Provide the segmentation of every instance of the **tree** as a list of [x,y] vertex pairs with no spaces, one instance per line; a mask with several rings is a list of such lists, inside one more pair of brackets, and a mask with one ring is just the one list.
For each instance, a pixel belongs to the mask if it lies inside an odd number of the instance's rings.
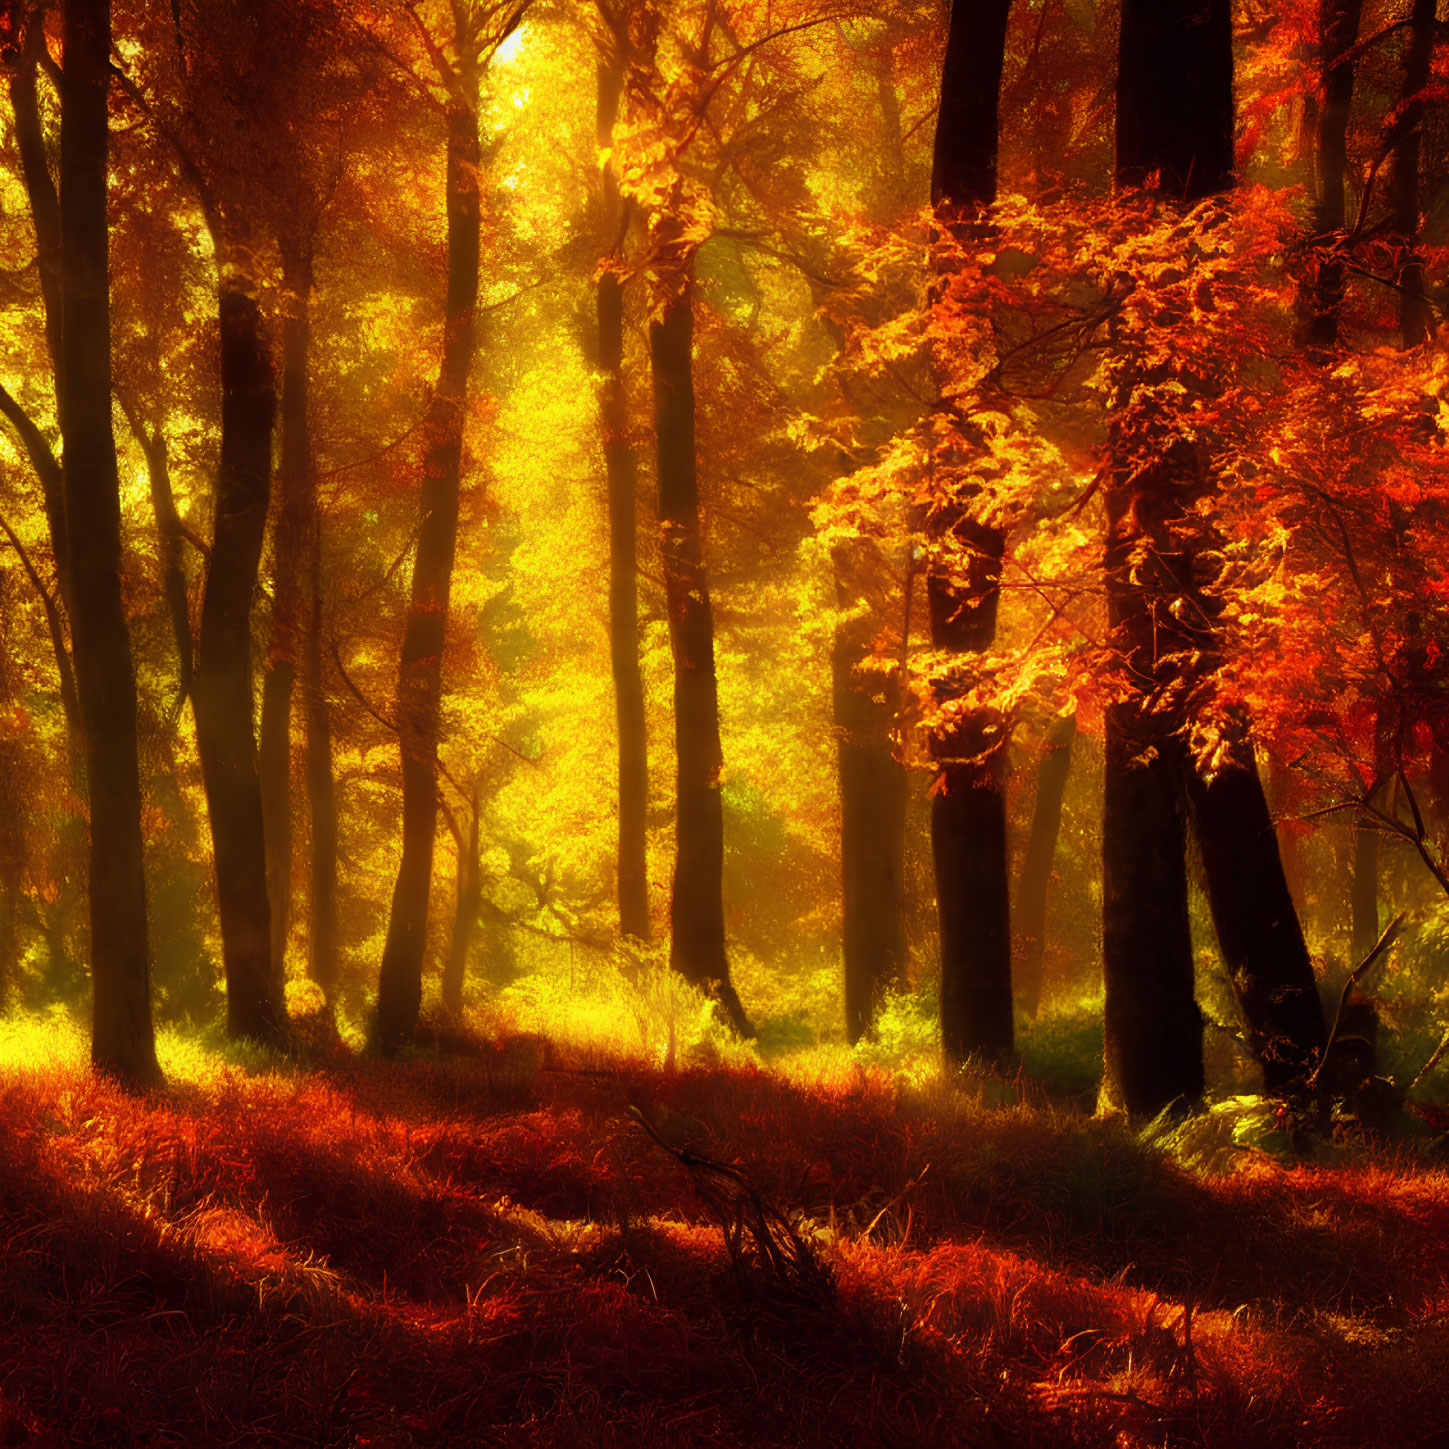
[[[1120,366],[1113,420],[1107,563],[1109,616],[1125,679],[1107,713],[1104,896],[1108,1087],[1132,1115],[1151,1115],[1171,1104],[1195,1101],[1202,1091],[1201,1020],[1196,1004],[1183,858],[1183,804],[1189,803],[1224,962],[1270,1091],[1300,1089],[1324,1045],[1324,1025],[1312,971],[1260,780],[1247,711],[1194,688],[1221,661],[1220,604],[1205,585],[1218,540],[1210,518],[1217,487],[1212,441],[1174,419],[1161,389],[1172,380],[1189,394],[1212,395],[1225,385],[1209,363],[1166,356],[1161,346]],[[1169,7],[1124,8],[1118,88],[1118,171],[1122,182],[1154,184],[1172,203],[1200,201],[1228,188],[1233,161],[1233,62],[1228,6],[1189,0]],[[1183,323],[1182,300],[1174,296],[1160,321],[1169,327]]]
[[754,1032],[731,983],[726,952],[722,888],[724,840],[720,789],[723,757],[720,741],[713,619],[700,531],[692,366],[693,326],[693,277],[689,268],[675,280],[675,294],[665,302],[664,315],[650,321],[650,344],[658,453],[659,515],[675,687],[676,799],[676,856],[671,903],[671,965],[687,979],[716,993],[736,1031],[748,1037]]
[[90,812],[90,895],[93,1008],[92,1056],[97,1068],[137,1085],[159,1078],[151,1016],[150,972],[137,748],[135,682],[121,591],[120,487],[111,417],[107,174],[110,29],[110,0],[64,0],[62,11],[64,58],[59,211],[61,328],[57,373],[63,452],[63,483],[73,581],[76,683],[85,740]]
[[[962,710],[932,742],[939,769],[932,800],[932,841],[941,936],[941,1020],[943,1048],[956,1061],[974,1053],[1000,1058],[1010,1053],[1013,1042],[1008,857],[1004,771],[1007,734],[1001,719],[989,710]],[[975,227],[995,199],[1000,88],[1010,3],[1000,0],[977,6],[956,0],[952,6],[934,151],[931,199],[941,226],[960,235]],[[936,648],[963,656],[989,649],[995,636],[1005,533],[973,509],[973,486],[953,487],[949,479],[971,441],[953,436],[939,458],[941,477],[928,525],[934,552],[926,574],[932,641]],[[947,565],[949,555],[965,555],[965,570]]]
[[1065,793],[1077,731],[1076,714],[1072,712],[1051,722],[1038,764],[1032,817],[1018,885],[1016,915],[1019,952],[1017,963],[1017,999],[1023,1010],[1035,1017],[1040,1003],[1046,939],[1047,903]]
[[[620,932],[644,940],[650,936],[646,820],[648,781],[644,690],[639,662],[636,511],[638,464],[631,435],[624,372],[624,277],[618,268],[633,205],[622,203],[612,158],[602,166],[603,225],[609,243],[596,285],[596,318],[600,396],[600,421],[607,474],[610,553],[609,610],[610,645],[618,730],[618,848],[617,881]],[[611,148],[625,80],[629,9],[600,7],[605,26],[598,69],[597,139],[601,151]]]
[[475,350],[481,219],[479,108],[482,76],[492,55],[523,19],[527,4],[470,5],[466,0],[451,0],[452,40],[457,65],[449,61],[416,13],[409,10],[445,93],[448,248],[443,350],[436,385],[423,426],[423,457],[418,529],[408,609],[398,673],[396,718],[402,763],[403,799],[402,856],[396,878],[379,976],[375,1040],[385,1051],[411,1042],[420,1006],[437,811],[438,737],[450,588],[456,544],[469,373]]
[[[1203,1089],[1201,1018],[1196,1002],[1184,854],[1183,785],[1187,764],[1180,726],[1152,697],[1172,684],[1187,642],[1171,604],[1189,588],[1190,561],[1176,535],[1188,496],[1203,489],[1205,458],[1193,439],[1175,436],[1170,417],[1161,417],[1146,369],[1131,367],[1119,388],[1112,429],[1112,467],[1106,496],[1109,530],[1105,564],[1111,640],[1125,675],[1123,695],[1106,710],[1103,834],[1103,929],[1106,1089],[1133,1116],[1151,1116],[1171,1103],[1199,1099]],[[1117,172],[1125,187],[1156,181],[1163,194],[1187,204],[1227,187],[1231,176],[1233,121],[1231,20],[1227,0],[1125,0],[1122,13],[1117,91]]]

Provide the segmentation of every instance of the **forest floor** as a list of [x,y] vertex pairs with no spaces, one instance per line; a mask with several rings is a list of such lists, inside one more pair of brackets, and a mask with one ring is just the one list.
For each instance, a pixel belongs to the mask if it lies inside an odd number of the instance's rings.
[[720,1062],[668,1071],[517,1035],[384,1064],[334,1046],[298,1063],[259,1064],[173,1048],[167,1089],[137,1101],[89,1075],[74,1041],[37,1066],[34,1053],[0,1052],[0,1445],[91,1445],[930,1446],[1449,1445],[1449,1175],[1389,1154],[1287,1168],[1259,1151],[1233,1152],[1226,1171],[1200,1171],[1110,1122],[1051,1105],[988,1105],[1015,1094],[856,1069],[825,1076]]

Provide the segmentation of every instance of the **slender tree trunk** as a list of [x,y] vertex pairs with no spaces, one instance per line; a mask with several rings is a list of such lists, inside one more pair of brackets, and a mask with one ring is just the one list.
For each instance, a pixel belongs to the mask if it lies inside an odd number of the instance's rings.
[[[1169,1105],[1196,1102],[1204,1087],[1200,1014],[1195,1001],[1184,848],[1185,779],[1189,766],[1178,733],[1183,721],[1163,709],[1157,696],[1185,631],[1170,604],[1191,587],[1191,564],[1178,540],[1179,524],[1204,485],[1202,448],[1162,432],[1164,419],[1130,409],[1131,380],[1127,380],[1112,430],[1113,468],[1109,477],[1106,570],[1110,638],[1133,689],[1106,711],[1103,837],[1103,947],[1105,986],[1105,1095],[1135,1118],[1150,1117]],[[1164,195],[1187,204],[1225,188],[1230,183],[1234,116],[1231,20],[1229,0],[1123,0],[1117,91],[1117,171],[1122,185],[1141,185],[1154,175]]]
[[272,956],[262,802],[253,719],[250,621],[263,543],[269,496],[275,392],[270,351],[250,269],[252,252],[243,237],[218,237],[222,402],[221,455],[215,485],[214,532],[202,603],[198,663],[192,693],[198,747],[210,820],[231,1034],[277,1044],[286,1039],[287,1023],[279,964]]
[[[19,911],[27,865],[25,763],[18,739],[7,732],[0,740],[0,1013],[9,1009],[18,979],[19,953]],[[14,709],[16,699],[14,670],[8,637],[0,654],[0,700],[9,711]],[[9,576],[0,576],[0,618],[10,619]]]
[[150,1000],[150,964],[142,838],[134,673],[122,598],[119,481],[111,412],[107,187],[110,0],[64,0],[62,11],[66,73],[62,113],[60,211],[62,298],[60,417],[64,443],[63,479],[73,579],[76,680],[85,738],[90,806],[90,901],[93,998],[93,1060],[98,1068],[135,1084],[158,1080]]
[[178,714],[190,692],[193,663],[193,644],[190,620],[188,581],[184,564],[185,531],[176,506],[169,471],[169,462],[162,425],[159,418],[149,430],[136,408],[122,393],[119,399],[132,433],[145,458],[153,512],[156,525],[164,590],[177,656],[178,695],[175,708]]
[[1077,726],[1074,714],[1053,721],[1038,767],[1032,820],[1021,873],[1017,902],[1017,936],[1020,943],[1017,973],[1017,1001],[1034,1018],[1039,1008],[1042,991],[1046,933],[1047,901]]
[[[972,1054],[1004,1059],[1013,1048],[1008,846],[1005,789],[1006,724],[993,710],[972,711],[932,743],[940,769],[932,801],[932,843],[940,927],[942,1044],[948,1058],[959,1061]],[[941,101],[933,154],[932,199],[940,225],[955,231],[979,225],[980,213],[995,200],[1000,87],[1010,0],[953,1],[942,80]],[[968,655],[989,649],[994,640],[1005,534],[973,516],[973,495],[957,485],[927,520],[936,549],[926,577],[932,640],[937,649]],[[963,554],[969,559],[964,581],[942,561]]]
[[11,74],[9,85],[16,142],[37,240],[37,268],[45,317],[46,339],[60,392],[62,372],[61,320],[62,310],[62,261],[60,201],[49,170],[37,92],[37,69],[46,47],[43,14],[39,7],[27,8],[23,54]]
[[[38,8],[27,12],[23,53],[9,81],[16,144],[36,240],[36,258],[48,345],[56,387],[57,410],[62,396],[64,353],[61,335],[63,278],[60,198],[49,168],[37,92],[37,68],[45,49],[43,16]],[[68,619],[74,607],[62,468],[42,431],[6,391],[0,388],[0,409],[16,430],[41,487],[61,601],[60,613]],[[68,723],[78,737],[81,727],[66,695]]]
[[[650,934],[647,867],[647,813],[648,787],[645,703],[638,645],[636,531],[637,457],[632,443],[623,368],[624,337],[623,280],[617,272],[605,269],[597,284],[598,365],[603,375],[600,397],[600,419],[607,476],[610,550],[610,644],[618,729],[618,896],[621,933],[646,940]],[[600,62],[598,76],[598,139],[601,149],[610,146],[622,91],[623,65],[618,58]],[[605,225],[612,231],[610,256],[619,252],[627,222],[612,165],[604,165]]]
[[447,961],[443,972],[442,998],[445,1009],[456,1016],[462,1012],[468,959],[481,904],[479,795],[475,786],[467,841],[458,838],[458,869],[454,920]]
[[338,979],[338,815],[332,757],[330,718],[323,665],[323,599],[320,514],[315,507],[307,541],[307,613],[303,638],[302,694],[305,730],[305,778],[311,829],[308,973],[330,1001],[334,1000]]
[[476,301],[479,283],[481,210],[479,179],[480,149],[476,105],[455,100],[449,106],[447,156],[448,276],[443,354],[438,383],[424,426],[425,444],[419,530],[399,672],[397,706],[403,789],[403,847],[380,970],[377,1013],[377,1044],[386,1051],[411,1042],[420,1006],[436,822],[438,729],[451,576],[455,555],[468,375],[474,353]]
[[862,678],[857,667],[873,656],[877,617],[870,608],[871,591],[865,574],[882,568],[880,558],[867,555],[868,544],[860,540],[833,549],[837,609],[842,617],[836,627],[832,654],[834,722],[837,732],[842,825],[841,836],[843,939],[847,1036],[852,1044],[871,1031],[883,989],[902,983],[907,957],[904,923],[904,858],[907,785],[905,768],[896,757],[891,732],[899,717],[899,676],[869,672]]
[[1379,837],[1375,829],[1359,823],[1355,828],[1350,895],[1351,941],[1352,965],[1362,960],[1377,941],[1379,930],[1379,902],[1378,883]]
[[311,259],[303,250],[283,242],[284,276],[283,354],[278,501],[272,529],[272,618],[262,697],[259,761],[271,923],[270,949],[276,971],[283,972],[290,923],[293,831],[291,714],[295,677],[302,650],[309,535],[315,527],[315,503],[307,409]]
[[754,1033],[731,983],[726,950],[722,887],[724,848],[720,779],[723,763],[719,724],[712,610],[701,544],[692,369],[693,321],[692,275],[687,274],[680,294],[669,303],[662,319],[650,323],[650,341],[657,441],[661,543],[673,658],[677,772],[676,855],[671,904],[671,964],[684,978],[716,994],[737,1032],[748,1037]]

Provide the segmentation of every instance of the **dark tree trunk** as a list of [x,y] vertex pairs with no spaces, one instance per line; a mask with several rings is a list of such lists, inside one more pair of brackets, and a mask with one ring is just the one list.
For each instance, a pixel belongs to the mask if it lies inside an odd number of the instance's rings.
[[[1124,407],[1113,422],[1112,449],[1118,462],[1109,476],[1106,570],[1110,638],[1133,690],[1106,710],[1103,836],[1103,947],[1105,987],[1105,1093],[1133,1117],[1150,1117],[1171,1104],[1195,1103],[1204,1087],[1200,1013],[1196,1004],[1184,850],[1185,779],[1189,767],[1178,734],[1183,721],[1163,709],[1157,695],[1173,665],[1160,663],[1182,645],[1184,628],[1170,611],[1171,602],[1191,588],[1191,565],[1177,539],[1180,521],[1204,485],[1201,449],[1154,434],[1163,420]],[[1230,184],[1234,117],[1231,16],[1229,0],[1124,0],[1119,44],[1116,162],[1121,185],[1142,185],[1155,174],[1164,194],[1186,205]],[[1149,565],[1133,567],[1144,551]],[[1120,396],[1132,395],[1128,379]]]
[[1350,899],[1352,965],[1362,961],[1376,942],[1379,934],[1378,880],[1379,839],[1377,831],[1363,823],[1355,827]]
[[[623,364],[624,339],[623,280],[617,272],[605,269],[597,284],[598,365],[603,376],[600,398],[600,419],[607,476],[610,550],[610,644],[618,729],[618,895],[620,932],[645,940],[650,935],[646,822],[648,787],[645,704],[638,643],[636,535],[637,459],[631,438]],[[611,59],[599,65],[597,138],[602,149],[610,146],[622,89],[622,63]],[[611,164],[604,167],[605,225],[612,231],[610,256],[619,251],[627,221]]]
[[[1005,788],[1006,723],[993,711],[975,711],[932,742],[940,770],[932,801],[932,841],[940,928],[942,1045],[949,1059],[960,1061],[972,1053],[1003,1060],[1013,1048],[1009,874]],[[1000,87],[1010,0],[973,4],[956,0],[952,7],[933,156],[932,199],[940,224],[955,231],[978,224],[982,211],[995,201]],[[933,643],[939,649],[967,655],[988,649],[994,640],[1005,535],[972,516],[973,497],[958,490],[935,507],[927,525],[937,549],[926,578]],[[968,576],[962,580],[939,561],[942,554],[969,557]]]
[[468,960],[481,905],[480,847],[480,814],[478,792],[474,789],[467,841],[458,837],[458,868],[454,919],[448,954],[442,978],[442,1001],[446,1010],[455,1015],[462,1012]]
[[673,659],[677,771],[676,854],[671,904],[671,966],[685,978],[715,994],[740,1035],[754,1034],[731,982],[726,951],[722,888],[724,850],[720,777],[723,765],[719,726],[712,611],[701,542],[692,367],[693,322],[692,275],[686,275],[680,294],[669,302],[663,318],[649,325],[657,443],[661,545]]
[[1319,23],[1319,58],[1323,95],[1316,131],[1316,194],[1314,212],[1314,244],[1317,255],[1310,298],[1309,345],[1326,352],[1337,346],[1345,277],[1341,259],[1335,254],[1345,228],[1346,137],[1355,76],[1355,64],[1344,58],[1357,40],[1363,0],[1321,0]]
[[261,789],[253,724],[251,620],[269,501],[275,393],[271,355],[249,268],[251,251],[241,238],[218,236],[222,403],[221,455],[215,485],[214,532],[201,609],[198,662],[192,693],[198,747],[210,821],[231,1035],[277,1044],[286,1039],[287,1025],[279,963],[272,958]]
[[1016,930],[1018,942],[1017,999],[1025,1012],[1034,1017],[1039,1009],[1042,990],[1048,895],[1077,726],[1074,714],[1053,721],[1038,767],[1032,819],[1020,877],[1016,913]]
[[[43,18],[38,10],[29,14],[23,52],[9,84],[17,148],[36,239],[36,253],[48,348],[52,362],[58,407],[64,386],[61,329],[63,283],[61,209],[59,196],[48,163],[37,93],[37,67],[45,47]],[[74,608],[61,467],[40,429],[9,395],[0,389],[0,409],[16,429],[41,486],[64,612],[69,615]]]
[[47,342],[60,392],[62,370],[61,323],[62,309],[62,262],[60,201],[48,165],[37,92],[37,68],[45,52],[43,14],[38,6],[27,14],[23,52],[9,82],[16,142],[38,244],[36,260],[44,312]]
[[870,605],[875,594],[866,575],[883,569],[881,561],[863,540],[833,550],[836,600],[841,619],[836,628],[832,652],[834,721],[837,732],[841,807],[842,921],[847,1036],[852,1044],[871,1031],[883,989],[903,982],[907,953],[904,924],[904,857],[907,790],[906,771],[897,758],[891,733],[899,718],[899,675],[856,671],[873,655],[878,616]]
[[1436,26],[1437,0],[1412,0],[1411,27],[1400,100],[1402,136],[1394,150],[1391,175],[1391,226],[1401,249],[1399,276],[1400,323],[1404,347],[1415,347],[1433,335],[1433,311],[1427,299],[1425,269],[1418,247],[1420,212],[1420,162],[1425,109],[1421,93],[1429,83]]
[[1123,0],[1116,99],[1116,169],[1121,186],[1140,186],[1156,171],[1163,194],[1190,204],[1229,186],[1233,167],[1234,106],[1231,7],[1227,0]]
[[1266,1090],[1278,1094],[1304,1082],[1325,1047],[1326,1029],[1312,965],[1282,864],[1278,839],[1261,784],[1245,719],[1241,720],[1229,759],[1210,779],[1193,770],[1188,779],[1195,831],[1202,857],[1210,906],[1226,969],[1248,1025],[1250,1044],[1262,1065]]
[[293,690],[302,649],[309,536],[316,524],[307,405],[309,346],[309,313],[312,279],[310,255],[284,242],[284,297],[280,445],[276,508],[272,532],[272,614],[262,700],[259,761],[271,923],[270,950],[276,971],[283,972],[290,923],[293,831],[291,714]]
[[425,444],[418,539],[399,672],[396,718],[399,730],[403,794],[403,846],[379,977],[376,1038],[381,1049],[392,1050],[411,1042],[420,1006],[436,822],[437,758],[443,658],[458,519],[467,380],[473,356],[480,259],[479,136],[476,107],[455,99],[449,106],[447,156],[448,275],[443,353],[438,382],[424,425]]
[[85,738],[90,808],[90,903],[93,994],[93,1059],[97,1068],[134,1084],[158,1080],[150,1002],[150,968],[137,741],[135,682],[122,596],[119,480],[111,414],[107,185],[110,0],[65,0],[62,13],[66,67],[62,114],[60,216],[63,290],[59,406],[63,443],[63,479],[73,577],[73,629],[77,688]]
[[332,758],[330,719],[323,666],[323,606],[320,515],[315,508],[307,541],[307,614],[303,638],[302,694],[305,730],[305,778],[311,829],[308,973],[331,1002],[338,983],[338,816]]
[[[27,862],[26,821],[27,773],[18,738],[8,732],[0,740],[0,1014],[9,1009],[18,979],[19,953],[19,907],[23,896]],[[16,704],[15,674],[7,637],[0,653],[0,701],[8,711]],[[11,618],[8,576],[0,576],[0,619]]]
[[193,663],[193,646],[189,607],[188,582],[184,564],[185,530],[176,507],[169,471],[169,460],[160,419],[149,430],[135,407],[123,393],[119,399],[132,433],[146,461],[149,488],[157,531],[163,586],[177,655],[178,693],[175,708],[178,714],[190,692]]

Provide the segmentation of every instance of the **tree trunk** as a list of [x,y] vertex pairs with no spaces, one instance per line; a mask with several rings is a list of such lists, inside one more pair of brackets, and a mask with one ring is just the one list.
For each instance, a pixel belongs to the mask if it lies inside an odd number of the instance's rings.
[[315,527],[315,504],[307,410],[309,346],[309,313],[312,278],[310,255],[283,241],[284,293],[280,463],[278,471],[278,503],[272,529],[272,615],[262,701],[259,761],[270,910],[270,950],[275,969],[283,975],[290,920],[293,830],[292,790],[291,705],[304,624],[304,591],[309,535]]
[[1077,726],[1074,714],[1053,721],[1038,767],[1032,820],[1020,878],[1016,909],[1019,949],[1017,976],[1017,1001],[1031,1017],[1037,1014],[1042,993],[1048,895]]
[[1314,972],[1282,864],[1279,843],[1260,780],[1245,718],[1238,720],[1239,730],[1227,763],[1208,779],[1196,770],[1189,775],[1189,791],[1213,919],[1225,965],[1248,1026],[1250,1043],[1263,1068],[1265,1087],[1274,1094],[1302,1085],[1325,1047],[1326,1030]]
[[1363,0],[1321,0],[1319,23],[1319,60],[1323,94],[1316,135],[1316,194],[1314,210],[1314,249],[1317,254],[1310,298],[1309,340],[1312,347],[1326,353],[1337,347],[1345,278],[1341,259],[1335,254],[1345,228],[1346,135],[1355,77],[1354,63],[1343,59],[1357,41]]
[[231,1035],[279,1044],[287,1037],[287,1023],[279,964],[272,956],[261,789],[254,732],[250,618],[261,556],[269,497],[275,394],[271,356],[250,270],[251,250],[243,236],[218,236],[222,403],[221,455],[215,485],[214,533],[201,610],[198,663],[192,691],[198,746],[210,821]]
[[1362,961],[1376,942],[1379,934],[1378,884],[1379,837],[1376,829],[1361,823],[1355,826],[1350,899],[1352,965]]
[[303,637],[302,693],[305,730],[305,778],[311,829],[308,973],[322,990],[330,1003],[334,999],[338,982],[338,816],[332,758],[330,720],[323,669],[323,606],[321,552],[321,522],[314,495],[313,521],[307,537],[307,614]]
[[842,822],[841,837],[843,940],[847,1038],[853,1044],[872,1031],[882,990],[902,983],[907,957],[904,923],[904,856],[907,789],[906,771],[896,757],[891,731],[899,719],[899,674],[857,673],[858,666],[872,657],[876,621],[866,574],[883,566],[863,539],[833,549],[838,621],[832,651],[834,721],[837,733]]
[[28,8],[23,52],[9,80],[16,143],[36,235],[37,249],[36,262],[43,305],[47,343],[57,382],[57,395],[61,387],[63,351],[61,341],[62,293],[62,255],[60,202],[49,169],[37,93],[37,69],[46,47],[42,9]]
[[669,302],[663,318],[650,323],[650,342],[657,442],[661,546],[673,658],[677,772],[676,855],[671,904],[671,967],[717,997],[737,1032],[748,1037],[754,1033],[730,980],[725,938],[722,889],[724,849],[720,777],[723,765],[719,726],[712,611],[701,541],[695,433],[692,361],[693,327],[692,274],[686,274],[681,292]]
[[442,981],[442,1001],[446,1010],[456,1016],[462,1012],[468,959],[481,904],[481,885],[479,851],[480,835],[480,815],[478,791],[475,786],[467,841],[458,838],[458,867],[454,924]]
[[1391,227],[1402,250],[1399,280],[1400,327],[1405,348],[1417,346],[1434,335],[1433,312],[1427,299],[1425,269],[1418,247],[1420,200],[1420,165],[1424,104],[1420,94],[1429,83],[1436,26],[1437,0],[1413,0],[1409,42],[1400,99],[1402,135],[1394,151],[1391,174]]
[[[1138,1119],[1200,1098],[1204,1086],[1201,1016],[1196,1004],[1184,850],[1184,789],[1188,764],[1178,733],[1183,721],[1163,710],[1156,696],[1173,666],[1161,664],[1183,644],[1184,627],[1170,611],[1171,602],[1191,588],[1191,565],[1177,540],[1178,524],[1204,485],[1201,447],[1158,434],[1164,420],[1125,407],[1134,380],[1127,379],[1112,430],[1113,468],[1108,480],[1106,573],[1110,638],[1133,689],[1106,710],[1103,836],[1103,948],[1105,987],[1105,1096]],[[1141,185],[1154,175],[1164,194],[1187,205],[1229,185],[1233,160],[1232,34],[1229,0],[1124,0],[1119,45],[1116,166],[1121,185]]]
[[147,466],[148,481],[157,529],[164,590],[177,656],[177,697],[175,709],[178,714],[190,693],[193,667],[193,641],[190,621],[189,588],[184,562],[184,537],[171,483],[165,439],[158,424],[152,437],[141,439]]
[[[603,377],[600,393],[600,419],[607,476],[610,550],[610,644],[618,729],[618,895],[620,932],[643,940],[650,936],[647,866],[647,819],[648,785],[645,704],[638,643],[636,536],[637,458],[631,439],[623,363],[624,340],[623,281],[617,272],[605,269],[597,284],[598,365]],[[600,148],[610,146],[622,89],[622,61],[612,59],[600,63],[597,130]],[[619,250],[627,221],[611,164],[603,168],[605,223],[612,231],[611,256]]]
[[379,977],[376,1039],[382,1050],[393,1050],[412,1041],[420,1006],[436,822],[438,730],[450,587],[456,544],[468,375],[474,353],[476,301],[479,283],[481,206],[479,180],[480,149],[476,106],[454,99],[448,111],[447,173],[448,273],[443,354],[438,383],[423,427],[425,443],[419,529],[399,672],[396,714],[400,741],[403,796],[403,846]]
[[[994,710],[970,713],[932,743],[940,767],[932,798],[932,840],[940,931],[942,1044],[949,1060],[959,1061],[972,1054],[1005,1060],[1013,1048],[1008,846],[1005,789],[1006,724]],[[995,201],[1000,87],[1010,0],[975,5],[956,0],[952,7],[933,156],[932,199],[940,224],[954,231],[979,225],[980,214]],[[936,548],[926,574],[932,642],[937,649],[968,655],[989,649],[994,640],[1005,534],[973,517],[973,495],[959,490],[936,505],[927,526]],[[943,552],[969,558],[967,579],[961,580],[939,561]]]
[[62,117],[60,209],[62,284],[59,409],[63,441],[63,481],[73,579],[76,682],[85,738],[90,807],[90,904],[93,995],[93,1060],[97,1068],[134,1084],[158,1080],[150,999],[150,968],[137,744],[136,689],[122,595],[119,479],[111,416],[107,187],[110,0],[64,0],[62,12],[66,73]]

